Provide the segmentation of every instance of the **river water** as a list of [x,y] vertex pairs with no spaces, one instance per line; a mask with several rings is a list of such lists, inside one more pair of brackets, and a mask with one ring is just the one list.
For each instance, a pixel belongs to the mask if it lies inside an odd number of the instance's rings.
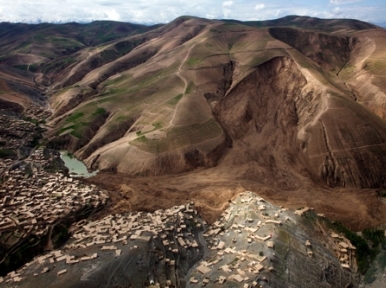
[[70,175],[74,177],[83,177],[87,178],[93,176],[95,176],[98,172],[98,170],[90,172],[88,170],[85,164],[77,159],[66,151],[60,151],[61,159],[64,161],[65,165],[69,170]]

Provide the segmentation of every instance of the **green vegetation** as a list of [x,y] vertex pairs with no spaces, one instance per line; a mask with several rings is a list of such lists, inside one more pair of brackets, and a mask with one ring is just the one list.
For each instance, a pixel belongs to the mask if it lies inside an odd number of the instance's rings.
[[303,222],[306,222],[312,225],[313,227],[318,219],[317,214],[313,211],[308,211],[302,215],[304,215],[304,217],[302,219]]
[[386,267],[386,251],[385,247],[386,243],[384,243],[383,246],[383,250],[380,255],[378,261],[379,264],[382,270],[384,270]]
[[127,94],[135,92],[144,88],[152,84],[161,78],[165,76],[165,68],[161,71],[148,73],[145,75],[131,80],[133,80],[134,81],[125,82],[125,87],[115,88],[117,87],[111,88],[110,87],[109,94],[113,94],[116,95],[125,93],[127,96]]
[[84,113],[82,112],[77,112],[79,113],[74,113],[68,116],[65,121],[68,122],[76,122],[74,121],[78,120],[84,116]]
[[377,269],[375,265],[373,265],[369,267],[364,275],[364,282],[367,284],[369,284],[376,280],[376,276],[375,276]]
[[139,136],[152,132],[156,130],[162,129],[162,127],[163,127],[161,122],[154,122],[156,123],[152,123],[152,126],[155,127],[151,130],[142,132],[141,130],[137,131],[136,130],[136,135]]
[[155,127],[154,128],[152,131],[161,129],[162,127],[162,123],[160,122],[156,122],[151,124]]
[[180,94],[179,94],[168,101],[167,100],[167,104],[175,106],[173,105],[175,105],[182,99],[183,95],[182,93]]
[[[378,252],[378,247],[375,247],[374,244],[379,244],[382,238],[382,243],[384,240],[384,236],[380,237],[380,233],[373,231],[363,231],[364,239],[346,227],[340,222],[332,222],[332,227],[337,231],[344,234],[345,237],[350,240],[350,241],[356,248],[356,253],[358,268],[359,272],[363,274],[366,272],[370,264],[374,259]],[[370,241],[374,241],[371,246],[368,243],[364,238]]]
[[386,266],[386,252],[380,250],[380,247],[384,247],[386,244],[384,230],[366,229],[362,231],[363,236],[368,242],[371,249],[370,258],[372,262],[370,267],[368,269],[365,274],[364,281],[367,283],[372,283],[376,278],[377,265],[383,271]]
[[127,90],[124,88],[119,88],[121,89],[115,88],[108,88],[110,89],[106,90],[106,92],[102,94],[103,96],[106,95],[112,95],[121,94]]
[[[203,141],[214,138],[221,134],[222,130],[221,129],[215,120],[211,119],[198,125],[198,123],[186,126],[174,127],[166,132],[167,136],[168,137],[160,139],[141,139],[142,136],[128,143],[137,146],[141,149],[153,153],[159,153],[167,151],[172,149],[189,145],[202,142]],[[143,131],[142,134],[146,134]]]
[[195,86],[194,82],[190,81],[192,82],[189,82],[188,86],[186,87],[185,94],[191,94],[193,91],[195,87]]
[[32,117],[26,116],[22,116],[22,119],[25,121],[30,122],[36,125],[36,127],[39,123],[39,120],[31,118]]
[[91,116],[96,116],[106,113],[106,109],[104,108],[99,107]]
[[368,229],[364,229],[362,232],[364,238],[370,242],[372,248],[376,249],[379,248],[380,245],[384,243],[385,239],[384,232],[384,230]]
[[[46,64],[42,64],[41,72],[46,73],[53,71],[59,71],[64,69],[70,65],[78,61],[77,60],[75,57],[74,57],[68,56],[66,57],[62,57]],[[30,65],[30,69],[33,73],[34,72],[31,68],[32,65]]]
[[33,40],[39,42],[41,42],[45,40],[46,38],[44,34],[40,33],[36,33],[33,37]]
[[363,68],[373,74],[380,75],[384,75],[384,74],[386,70],[386,64],[384,61],[378,60],[366,60],[366,61],[363,66]]
[[201,60],[193,57],[189,59],[186,61],[186,64],[189,66],[194,66],[196,64],[200,63]]
[[89,126],[89,123],[82,122],[73,126],[72,130],[70,134],[75,137],[80,139],[81,138],[83,137],[83,128],[85,128]]
[[368,255],[370,254],[370,249],[366,241],[355,233],[350,230],[346,227],[340,222],[333,222],[332,225],[337,231],[343,233],[346,238],[350,240],[350,241],[357,249],[357,256],[358,268],[361,273],[363,273],[367,270],[369,263]]
[[133,141],[137,141],[143,143],[148,141],[146,140],[150,140],[144,135],[143,135],[139,137],[135,140]]
[[[60,128],[56,134],[57,135],[59,135],[68,130],[73,130],[69,132],[72,136],[73,136],[77,138],[82,138],[84,130],[84,128],[89,126],[90,122],[86,122],[86,119],[81,119],[85,116],[85,112],[75,112],[67,117],[65,120],[66,123],[73,123],[70,125]],[[96,117],[101,114],[106,112],[104,108],[97,108],[88,118],[92,117]]]
[[67,151],[67,156],[72,159],[73,157],[74,159],[74,155],[72,153],[68,152]]
[[384,190],[379,190],[378,192],[380,197],[386,197],[386,189],[382,189]]
[[21,70],[28,71],[29,67],[29,65],[16,65],[13,67],[20,69]]
[[68,130],[73,130],[69,133],[73,136],[77,138],[82,138],[82,133],[83,135],[82,128],[87,127],[89,123],[81,122],[79,123],[62,128],[57,132],[57,136]]
[[68,130],[74,129],[74,126],[76,125],[72,125],[64,127],[63,127],[57,131],[56,136],[58,136],[64,132]]

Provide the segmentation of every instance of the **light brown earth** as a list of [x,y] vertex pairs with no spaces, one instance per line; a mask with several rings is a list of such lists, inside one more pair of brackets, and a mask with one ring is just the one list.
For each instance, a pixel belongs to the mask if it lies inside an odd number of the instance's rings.
[[[386,35],[382,29],[348,21],[345,28],[329,33],[333,26],[329,21],[311,29],[304,22],[305,27],[278,28],[274,27],[256,28],[244,24],[183,17],[145,34],[148,40],[138,45],[138,35],[94,49],[80,58],[78,63],[53,88],[67,87],[53,94],[50,100],[57,116],[52,120],[51,145],[71,150],[92,169],[118,172],[132,177],[176,174],[191,171],[199,167],[240,167],[237,178],[255,180],[256,175],[272,173],[281,177],[281,171],[289,171],[282,183],[290,189],[301,187],[301,178],[305,177],[315,183],[336,187],[376,188],[386,184],[386,174],[380,169],[386,161],[386,124],[383,118],[386,100],[383,84],[373,80],[380,76],[374,73],[383,69],[385,60],[381,44]],[[128,53],[107,63],[101,62],[96,69],[91,69],[94,58],[119,47],[124,43],[136,46]]]
[[251,181],[233,180],[232,173],[233,168],[228,170],[229,175],[219,175],[213,168],[205,171],[197,171],[181,175],[139,178],[128,178],[123,175],[108,173],[100,173],[96,176],[85,181],[100,185],[108,189],[112,198],[112,205],[102,213],[117,213],[125,211],[152,211],[186,203],[188,201],[193,200],[203,218],[210,223],[215,222],[232,199],[245,190],[252,190],[262,197],[278,205],[289,208],[296,209],[307,206],[312,207],[319,213],[323,213],[331,219],[340,221],[355,231],[360,231],[367,227],[376,227],[385,223],[386,208],[375,190],[367,189],[360,190],[353,188],[321,188],[316,186],[287,191],[273,188]]
[[[147,28],[116,23],[95,23],[81,27],[76,25],[49,26],[43,36],[38,28],[33,36],[24,26],[11,29],[0,38],[4,53],[1,64],[8,69],[26,69],[22,74],[7,69],[0,77],[0,98],[9,101],[39,101],[31,96],[33,87],[47,94],[54,116],[46,122],[51,130],[46,134],[48,146],[71,151],[91,168],[104,171],[90,180],[112,188],[113,205],[111,211],[164,208],[193,199],[202,207],[201,212],[210,222],[217,217],[230,199],[243,189],[250,189],[275,203],[294,208],[310,206],[334,219],[338,219],[356,230],[385,223],[385,210],[375,191],[386,187],[386,86],[384,80],[386,69],[386,30],[367,23],[354,20],[325,20],[307,17],[292,16],[272,21],[255,22],[217,21],[183,16],[170,23]],[[20,28],[17,40],[11,31]],[[11,84],[18,81],[23,87]]]

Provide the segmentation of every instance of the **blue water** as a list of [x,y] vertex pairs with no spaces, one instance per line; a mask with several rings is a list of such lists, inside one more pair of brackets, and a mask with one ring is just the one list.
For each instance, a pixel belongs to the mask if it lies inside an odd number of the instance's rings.
[[93,176],[94,176],[98,173],[98,169],[97,171],[89,172],[85,164],[77,159],[73,156],[70,156],[67,151],[60,151],[61,157],[61,158],[64,162],[66,167],[69,169],[69,173],[74,177],[83,177],[87,178]]

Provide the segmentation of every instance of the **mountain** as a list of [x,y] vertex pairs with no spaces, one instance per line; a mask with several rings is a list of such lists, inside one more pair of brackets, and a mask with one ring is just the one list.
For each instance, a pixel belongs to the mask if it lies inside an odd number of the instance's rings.
[[[50,102],[57,115],[51,124],[55,127],[52,141],[72,151],[91,167],[133,175],[156,175],[189,171],[197,167],[230,166],[237,168],[252,163],[264,169],[284,171],[291,165],[299,176],[303,170],[329,186],[347,186],[370,188],[384,185],[386,175],[378,169],[385,162],[386,134],[382,73],[382,51],[376,48],[386,32],[369,25],[347,21],[347,27],[336,21],[314,21],[289,17],[278,21],[264,22],[259,26],[273,25],[267,28],[251,28],[243,24],[191,18],[180,18],[169,24],[146,33],[132,36],[94,49],[81,50],[76,56],[77,62],[56,73],[52,70],[43,75],[52,83]],[[322,25],[332,32],[326,33],[315,30]],[[246,167],[238,172],[244,176],[252,171]],[[291,23],[293,27],[276,27]],[[283,183],[283,187],[297,184]],[[350,31],[354,27],[361,30]]]
[[[340,217],[357,228],[382,222],[384,213],[373,189],[363,196],[364,188],[384,189],[386,182],[385,164],[386,160],[386,87],[384,79],[386,68],[386,30],[357,20],[323,19],[299,16],[290,16],[275,20],[247,22],[228,20],[212,20],[183,16],[165,25],[148,26],[102,21],[86,24],[42,24],[34,25],[1,23],[0,28],[1,65],[0,70],[1,91],[0,99],[26,106],[32,103],[39,105],[46,99],[54,115],[48,120],[47,147],[70,150],[90,168],[106,172],[92,181],[122,183],[131,179],[129,185],[145,192],[138,200],[139,206],[146,209],[169,202],[168,190],[184,192],[202,185],[237,185],[259,187],[264,195],[280,202],[292,201],[294,205],[309,203],[334,217]],[[356,212],[344,204],[347,198],[360,203],[364,196],[367,202]],[[339,193],[338,200],[321,198],[328,193]],[[218,206],[228,200],[220,197]],[[200,197],[205,198],[204,189],[200,189]],[[355,219],[358,214],[363,213],[362,219]],[[151,201],[158,198],[159,204]]]
[[386,28],[386,22],[379,22],[375,23],[376,25],[381,27]]

